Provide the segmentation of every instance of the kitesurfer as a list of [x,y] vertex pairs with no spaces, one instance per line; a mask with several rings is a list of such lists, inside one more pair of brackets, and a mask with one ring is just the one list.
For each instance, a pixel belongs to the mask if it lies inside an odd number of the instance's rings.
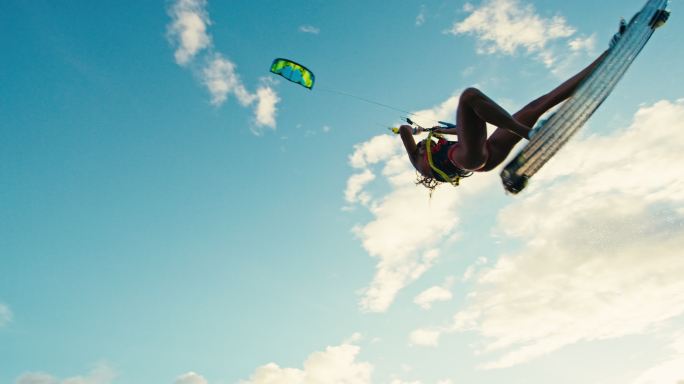
[[[484,172],[491,171],[504,161],[516,144],[522,139],[530,140],[536,131],[532,128],[540,117],[552,108],[570,97],[582,82],[604,58],[625,31],[625,23],[621,20],[619,30],[610,41],[610,48],[584,69],[548,93],[534,100],[512,115],[477,88],[469,87],[461,93],[456,113],[456,124],[452,127],[437,126],[432,129],[433,133],[457,135],[459,141],[451,141],[441,138],[436,142],[431,141],[429,154],[426,147],[427,138],[417,143],[412,136],[425,131],[422,127],[403,125],[398,130],[411,163],[419,173],[417,184],[421,184],[432,190],[437,185],[442,182],[457,184],[460,178],[469,176],[474,172]],[[487,138],[486,123],[496,126],[496,130]]]
[[[607,54],[607,50],[587,67],[548,93],[534,100],[512,115],[477,88],[469,87],[461,93],[456,113],[456,127],[446,128],[441,126],[433,127],[433,133],[457,135],[459,141],[448,141],[443,138],[431,144],[431,154],[433,165],[451,178],[467,177],[473,172],[489,172],[503,162],[517,143],[522,139],[530,139],[534,133],[533,126],[543,114],[572,95],[575,90]],[[441,182],[449,181],[433,169],[429,163],[426,147],[427,139],[416,143],[412,135],[424,132],[423,128],[403,124],[398,130],[411,162],[420,175],[417,183],[432,189]],[[487,138],[486,122],[495,126],[496,130]]]

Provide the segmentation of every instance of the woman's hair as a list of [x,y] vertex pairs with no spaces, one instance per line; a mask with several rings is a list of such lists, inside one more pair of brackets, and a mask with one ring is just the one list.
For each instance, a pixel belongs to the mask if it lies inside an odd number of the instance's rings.
[[[431,196],[437,186],[438,186],[442,183],[447,182],[455,186],[458,186],[460,178],[470,177],[473,173],[472,171],[468,171],[457,167],[455,175],[448,175],[449,177],[456,178],[455,182],[448,180],[443,179],[443,177],[433,172],[433,175],[429,176],[426,176],[416,171],[417,177],[415,184],[417,185],[421,185],[428,189]],[[419,142],[416,148],[415,154],[417,155],[418,149],[421,145],[425,145],[425,141],[429,139],[424,139]]]
[[428,177],[423,175],[419,172],[416,172],[417,179],[416,180],[415,184],[417,185],[421,185],[428,189],[429,191],[430,196],[431,196],[435,189],[435,188],[441,184],[441,182],[436,179],[432,177]]
[[[435,189],[441,182],[432,176],[426,176],[416,170],[416,180],[415,185],[421,185],[429,190],[430,197]],[[418,157],[418,152],[421,146],[425,144],[427,138],[418,142],[413,156]]]
[[[437,178],[430,176],[426,176],[420,173],[421,172],[416,172],[416,185],[421,185],[429,190],[429,195],[431,196],[437,186],[441,185],[443,183],[447,183],[447,181],[441,180],[441,178]],[[471,176],[473,172],[463,170],[463,172],[457,172],[459,173],[457,182],[449,182],[452,186],[458,186],[460,179]]]

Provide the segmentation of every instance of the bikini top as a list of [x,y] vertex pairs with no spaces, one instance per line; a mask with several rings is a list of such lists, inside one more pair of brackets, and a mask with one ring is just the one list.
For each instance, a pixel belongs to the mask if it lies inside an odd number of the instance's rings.
[[[472,172],[463,169],[455,165],[451,160],[449,156],[450,150],[455,149],[454,146],[458,142],[449,141],[443,138],[439,138],[437,142],[432,142],[431,149],[433,165],[443,172],[452,179],[456,177],[462,178],[470,176]],[[446,180],[438,173],[433,170],[432,173],[432,177],[439,181],[446,182],[450,182],[450,180]],[[428,163],[427,150],[424,155],[425,161]]]

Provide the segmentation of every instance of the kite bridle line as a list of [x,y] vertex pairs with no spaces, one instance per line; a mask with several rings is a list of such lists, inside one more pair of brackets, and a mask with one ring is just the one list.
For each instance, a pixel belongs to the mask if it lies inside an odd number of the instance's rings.
[[[383,103],[350,93],[319,85],[316,89],[320,92],[326,92],[348,97],[374,105],[389,109],[398,112],[400,112],[408,116],[412,116],[424,120],[438,123],[448,128],[452,128],[456,126],[453,124],[424,117],[415,113],[411,112]],[[401,117],[408,122],[411,119],[408,117]]]

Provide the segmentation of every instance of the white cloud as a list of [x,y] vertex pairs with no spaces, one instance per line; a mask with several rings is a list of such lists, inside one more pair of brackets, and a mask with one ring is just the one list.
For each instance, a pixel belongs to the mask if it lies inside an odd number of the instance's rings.
[[358,202],[364,205],[367,205],[371,199],[370,195],[363,191],[365,185],[375,179],[375,175],[367,168],[363,172],[352,175],[347,181],[347,187],[345,191],[345,200],[351,204]]
[[578,70],[577,68],[585,66],[588,57],[596,56],[597,44],[595,35],[589,36],[580,36],[567,41],[567,47],[570,49],[562,49],[563,60],[556,60],[554,55],[549,53],[551,61],[548,65],[551,69],[551,73],[558,78],[565,79],[575,74]]
[[211,38],[207,33],[207,27],[211,23],[205,8],[206,4],[206,0],[179,0],[169,9],[169,13],[172,18],[172,22],[168,27],[168,34],[173,43],[177,45],[175,56],[176,62],[180,65],[186,65],[201,51],[211,46]]
[[555,62],[555,56],[548,47],[549,43],[555,40],[569,37],[575,33],[575,29],[567,24],[566,20],[561,16],[555,16],[551,18],[544,18],[537,14],[533,4],[524,4],[518,0],[485,0],[479,8],[467,3],[464,7],[464,11],[471,14],[462,21],[455,23],[448,32],[455,35],[464,34],[474,35],[478,40],[478,53],[483,54],[501,53],[511,55],[521,50],[529,54],[536,54],[538,58],[549,67]]
[[[361,202],[374,217],[371,221],[355,226],[354,231],[369,255],[377,259],[376,272],[372,281],[363,291],[360,305],[362,310],[373,312],[385,312],[400,290],[417,279],[434,265],[439,255],[439,247],[445,240],[453,237],[459,221],[457,209],[467,195],[475,193],[484,186],[493,182],[491,178],[476,178],[465,180],[456,193],[450,185],[438,188],[430,199],[425,189],[415,185],[415,174],[400,139],[392,135],[379,135],[353,147],[355,151],[349,158],[350,165],[359,171],[347,182],[347,202]],[[427,125],[438,120],[453,120],[458,99],[457,94],[435,108],[416,112],[422,119],[421,123]],[[381,181],[386,181],[390,189],[378,198],[372,192],[371,174],[384,176]]]
[[475,73],[477,68],[476,66],[469,66],[462,71],[461,75],[464,77],[469,77]]
[[[364,296],[361,301],[361,308],[368,311],[377,312],[384,312],[394,299],[399,290],[419,277],[433,265],[439,253],[436,247],[440,239],[452,232],[458,220],[457,216],[448,214],[453,211],[457,200],[454,194],[445,194],[443,190],[437,190],[432,199],[428,199],[427,192],[414,186],[414,173],[407,168],[395,170],[402,173],[385,175],[393,185],[394,190],[384,197],[370,202],[368,209],[376,217],[373,221],[358,226],[353,230],[368,253],[378,259],[375,276],[369,287],[364,290]],[[397,151],[394,156],[408,163],[401,152]],[[386,159],[388,164],[394,160]]]
[[[419,380],[407,380],[409,381],[396,377],[399,375],[393,375],[393,377],[391,381],[389,381],[389,384],[425,384],[426,382]],[[451,380],[447,379],[437,380],[436,384],[453,384],[455,383]]]
[[416,26],[421,26],[425,23],[426,19],[426,9],[425,5],[422,5],[420,9],[419,14],[416,16],[415,23]]
[[355,151],[349,158],[350,165],[355,168],[363,169],[369,166],[388,159],[395,155],[397,150],[396,142],[391,135],[379,135],[381,136],[376,136],[365,142],[354,146]]
[[11,322],[13,316],[11,311],[9,307],[1,303],[0,304],[0,327],[4,326],[10,322]]
[[684,355],[683,355],[662,363],[655,367],[645,372],[633,382],[635,384],[680,384],[684,383],[684,359]]
[[275,91],[268,85],[268,81],[262,79],[261,84],[254,94],[249,92],[240,78],[236,64],[219,53],[214,51],[211,37],[207,32],[207,28],[211,23],[207,14],[205,0],[177,0],[170,8],[169,13],[172,19],[168,27],[169,37],[173,44],[178,45],[175,53],[176,61],[179,65],[186,66],[193,62],[204,51],[202,65],[197,71],[202,83],[207,89],[211,96],[211,103],[216,106],[222,105],[233,94],[241,106],[246,107],[254,105],[254,119],[255,127],[251,130],[256,134],[261,134],[263,127],[276,128],[276,106],[280,99]]
[[423,126],[428,127],[433,126],[438,121],[455,122],[456,111],[461,93],[461,90],[457,90],[446,100],[440,104],[432,108],[416,111],[412,117],[415,122]]
[[174,384],[208,384],[208,382],[205,378],[198,374],[194,372],[188,372],[178,377],[174,382]]
[[454,281],[453,277],[449,277],[442,286],[434,286],[425,290],[418,295],[414,299],[414,303],[420,307],[425,310],[430,309],[433,303],[439,301],[448,301],[452,299],[452,294],[450,289]]
[[58,384],[59,382],[58,380],[50,375],[42,373],[25,373],[16,380],[14,384]]
[[436,329],[418,329],[413,331],[412,331],[409,337],[411,344],[421,346],[432,346],[434,347],[438,345],[439,339],[441,332]]
[[363,340],[363,336],[361,333],[357,332],[354,332],[350,337],[345,340],[344,340],[342,344],[356,344]]
[[440,301],[447,301],[452,299],[452,294],[450,290],[442,287],[437,286],[433,286],[419,294],[414,300],[414,303],[426,310],[431,308],[433,302]]
[[594,136],[576,139],[545,166],[518,200],[500,213],[498,227],[500,235],[524,243],[519,251],[501,256],[496,264],[478,277],[475,289],[464,309],[455,315],[452,331],[475,331],[484,338],[479,351],[485,356],[497,355],[482,368],[502,368],[525,362],[576,342],[606,339],[647,332],[660,323],[684,314],[684,259],[680,256],[684,245],[684,183],[679,165],[684,159],[684,99],[675,102],[663,101],[639,109],[630,128],[607,136]]
[[487,258],[481,257],[479,257],[475,262],[467,268],[463,275],[462,280],[463,282],[467,282],[471,280],[472,278],[476,273],[480,267],[484,266],[487,262]]
[[684,334],[681,333],[676,335],[670,345],[670,349],[673,351],[673,355],[666,360],[640,374],[633,382],[633,384],[680,384],[684,383]]
[[60,380],[48,374],[42,373],[26,373],[20,376],[15,382],[15,384],[107,384],[112,383],[117,374],[108,365],[101,363],[94,367],[92,371],[87,376],[77,376]]
[[219,105],[224,102],[229,94],[234,94],[241,105],[246,106],[250,105],[254,101],[256,97],[248,92],[243,84],[236,71],[236,64],[218,54],[216,54],[209,62],[209,63],[203,70],[203,82],[212,95],[212,104]]
[[249,380],[239,382],[243,384],[316,384],[327,383],[350,384],[370,384],[373,367],[370,363],[356,361],[361,347],[346,343],[341,345],[328,347],[323,351],[315,352],[309,356],[303,365],[303,369],[291,368],[282,368],[273,362],[260,367],[252,374]]
[[[248,92],[236,71],[236,65],[232,62],[219,54],[215,54],[206,67],[203,68],[202,75],[203,82],[212,96],[211,104],[218,105],[224,103],[229,95],[234,95],[240,104],[246,107],[252,105],[256,102],[255,111],[255,120],[257,128],[267,126],[275,129],[276,122],[275,117],[277,110],[276,105],[280,100],[276,92],[270,87],[266,85],[262,85],[255,94]],[[262,132],[257,129],[253,131],[258,134]]]
[[590,36],[584,36],[575,38],[569,41],[568,44],[572,51],[579,51],[583,50],[593,52],[596,47],[596,38],[595,34]]
[[[257,103],[255,109],[255,121],[257,127],[268,127],[275,128],[276,124],[275,115],[276,117],[277,110],[276,106],[280,99],[275,91],[270,87],[263,85],[257,89],[256,95]],[[260,130],[257,130],[256,133],[260,133]]]
[[318,34],[320,33],[320,29],[314,26],[310,25],[303,25],[299,27],[299,31],[304,33],[313,34]]

